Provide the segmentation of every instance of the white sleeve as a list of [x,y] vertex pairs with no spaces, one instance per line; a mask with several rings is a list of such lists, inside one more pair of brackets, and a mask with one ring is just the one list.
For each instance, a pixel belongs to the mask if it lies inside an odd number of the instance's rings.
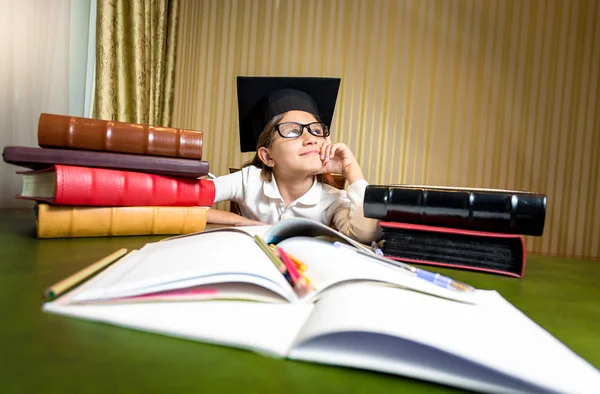
[[248,172],[248,167],[246,167],[241,170],[227,175],[220,176],[213,180],[215,187],[215,199],[214,203],[225,201],[233,201],[238,202],[244,200],[244,178]]
[[345,198],[341,198],[328,209],[333,209],[333,223],[338,231],[360,242],[367,244],[374,240],[377,241],[381,238],[381,232],[377,219],[364,218],[363,204],[365,191],[368,184],[367,180],[358,180],[348,186]]

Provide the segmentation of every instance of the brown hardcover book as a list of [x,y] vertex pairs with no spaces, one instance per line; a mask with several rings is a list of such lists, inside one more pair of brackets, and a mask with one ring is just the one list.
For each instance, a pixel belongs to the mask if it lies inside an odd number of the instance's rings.
[[202,159],[203,133],[198,131],[121,122],[54,114],[42,113],[39,120],[38,129],[38,142],[40,147],[61,148],[139,154],[154,156],[176,157],[194,159]]

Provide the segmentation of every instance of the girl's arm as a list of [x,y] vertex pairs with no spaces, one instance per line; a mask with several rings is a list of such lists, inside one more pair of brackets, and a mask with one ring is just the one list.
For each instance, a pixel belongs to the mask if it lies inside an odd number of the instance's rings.
[[345,177],[349,185],[344,196],[330,206],[327,216],[331,218],[331,221],[340,232],[360,242],[367,243],[381,238],[381,231],[378,225],[378,220],[365,218],[363,208],[365,190],[368,184],[354,155],[344,143],[330,144],[329,139],[321,147],[321,158],[324,167],[315,174],[328,173],[340,173]]
[[237,226],[266,225],[262,222],[252,220],[236,214],[231,212],[215,209],[210,208],[207,212],[207,223],[226,225]]
[[374,219],[366,218],[363,211],[364,195],[368,182],[363,179],[354,182],[347,187],[346,191],[340,191],[341,195],[328,209],[325,216],[336,229],[345,235],[362,243],[369,244],[373,241],[379,241],[382,235],[378,220]]
[[[242,170],[226,175],[217,178],[211,181],[215,184],[215,203],[223,201],[233,201],[238,202],[244,200],[244,180],[243,175],[246,170]],[[207,212],[207,223],[234,226],[257,225],[264,225],[265,223],[249,219],[237,214],[230,212],[211,208]]]

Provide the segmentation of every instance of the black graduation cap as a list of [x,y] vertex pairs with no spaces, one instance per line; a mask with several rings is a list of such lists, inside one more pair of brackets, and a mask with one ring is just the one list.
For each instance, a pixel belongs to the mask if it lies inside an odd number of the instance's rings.
[[276,115],[292,110],[298,110],[305,111],[317,116],[322,123],[330,126],[332,121],[341,78],[305,77],[247,77],[237,76],[240,143],[242,152],[255,151],[258,138],[267,123]]

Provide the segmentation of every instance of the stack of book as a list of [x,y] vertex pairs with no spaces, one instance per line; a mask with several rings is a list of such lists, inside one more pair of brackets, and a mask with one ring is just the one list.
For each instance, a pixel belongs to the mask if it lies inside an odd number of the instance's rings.
[[211,182],[203,182],[197,178],[208,175],[209,163],[202,160],[203,132],[197,131],[43,113],[38,122],[38,142],[40,147],[6,146],[3,152],[4,162],[27,168],[16,172],[23,177],[23,189],[15,198],[36,200],[37,236],[41,238],[175,234],[182,234],[202,231],[206,224],[206,210],[214,201],[214,188]]
[[378,219],[383,233],[383,240],[379,246],[386,257],[407,262],[492,273],[521,278],[524,274],[526,259],[526,250],[523,235],[542,236],[546,210],[546,196],[542,194],[509,190],[441,187],[412,185],[369,185],[365,191],[364,212],[366,217]]

